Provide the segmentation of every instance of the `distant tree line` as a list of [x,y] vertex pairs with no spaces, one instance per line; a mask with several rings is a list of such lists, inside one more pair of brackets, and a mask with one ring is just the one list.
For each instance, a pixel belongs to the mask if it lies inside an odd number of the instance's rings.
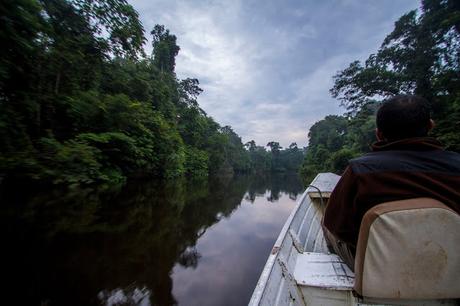
[[297,143],[291,143],[287,149],[283,149],[278,142],[271,141],[265,146],[271,149],[267,151],[265,147],[256,145],[255,141],[251,140],[245,144],[247,150],[249,155],[249,166],[250,172],[298,172],[304,158],[305,152],[305,148],[298,148]]
[[[196,99],[202,90],[197,79],[178,79],[175,73],[175,60],[180,50],[175,37],[162,25],[156,25],[150,33],[153,49],[152,54],[145,54],[144,47],[146,39],[138,14],[126,0],[5,0],[0,6],[0,114],[0,177],[27,179],[56,184],[86,184],[124,181],[126,177],[147,175],[167,179],[179,177],[205,177],[212,173],[247,172],[257,168],[249,151],[245,150],[240,137],[228,126],[222,127],[199,107]],[[270,161],[268,169],[279,167],[277,155],[275,163]]]
[[334,85],[331,91],[332,96],[338,99],[347,110],[344,116],[328,116],[312,126],[309,132],[309,143],[301,172],[303,178],[308,182],[319,172],[331,171],[340,174],[346,166],[349,159],[369,151],[370,145],[375,139],[374,133],[375,125],[375,112],[382,100],[397,94],[415,94],[425,97],[431,104],[432,116],[437,125],[430,135],[441,141],[448,150],[460,152],[460,1],[452,0],[422,0],[420,14],[415,10],[404,15],[396,21],[394,29],[384,40],[377,53],[371,54],[365,62],[355,61],[334,76]]

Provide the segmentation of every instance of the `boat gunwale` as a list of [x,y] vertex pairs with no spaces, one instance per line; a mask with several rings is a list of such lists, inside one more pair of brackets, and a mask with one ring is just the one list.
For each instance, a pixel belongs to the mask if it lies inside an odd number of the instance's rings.
[[305,199],[308,195],[308,189],[307,187],[300,199],[287,219],[272,249],[261,273],[258,281],[248,305],[259,305],[262,298],[264,294],[270,276],[274,266],[280,250],[284,241],[288,235],[288,231],[291,225],[294,218]]
[[[277,261],[283,264],[279,259],[280,254],[287,248],[294,248],[293,244],[289,246],[283,244],[290,236],[289,231],[297,214],[303,205],[312,204],[315,200],[312,196],[311,190],[308,186],[287,219],[271,250],[249,302],[247,306],[256,306],[260,305],[266,295],[271,293],[266,291],[270,283],[270,278],[273,274],[274,269]],[[313,289],[317,288],[340,292],[349,291],[347,301],[345,305],[363,305],[375,306],[398,305],[405,306],[417,304],[418,305],[434,306],[435,305],[459,305],[460,299],[438,299],[430,300],[420,299],[414,300],[402,299],[383,299],[367,297],[363,298],[354,295],[350,289],[331,287],[317,286],[309,284],[304,287]],[[321,174],[320,172],[314,180]],[[316,253],[307,251],[306,253]],[[305,199],[308,195],[309,200]],[[302,296],[305,293],[301,292]],[[288,305],[293,305],[292,302]],[[300,283],[299,285],[303,287]]]

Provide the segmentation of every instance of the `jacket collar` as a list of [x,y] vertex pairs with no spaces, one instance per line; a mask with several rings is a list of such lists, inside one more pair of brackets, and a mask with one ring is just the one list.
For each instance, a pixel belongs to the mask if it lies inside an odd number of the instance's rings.
[[413,138],[409,138],[391,142],[385,141],[379,141],[373,144],[372,145],[372,151],[400,150],[426,151],[433,150],[442,150],[443,148],[440,142],[433,138],[429,137],[415,137]]

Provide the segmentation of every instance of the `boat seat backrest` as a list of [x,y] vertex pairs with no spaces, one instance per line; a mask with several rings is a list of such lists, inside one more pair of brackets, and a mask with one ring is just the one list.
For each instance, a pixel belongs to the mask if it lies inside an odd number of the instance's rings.
[[366,297],[396,299],[435,299],[460,298],[460,215],[439,201],[428,198],[417,198],[408,200],[389,202],[378,205],[369,210],[364,216],[361,224],[355,261],[355,283],[354,290],[360,295]]

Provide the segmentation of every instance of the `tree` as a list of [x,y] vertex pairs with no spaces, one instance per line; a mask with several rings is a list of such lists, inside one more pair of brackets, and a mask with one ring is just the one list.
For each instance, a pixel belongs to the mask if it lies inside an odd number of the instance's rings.
[[431,134],[441,140],[448,149],[460,152],[460,102],[460,51],[460,4],[456,0],[423,0],[420,14],[414,11],[409,12],[398,19],[393,30],[385,39],[377,52],[370,55],[364,63],[355,61],[334,76],[334,85],[330,92],[347,110],[346,116],[328,116],[311,127],[309,134],[309,144],[301,172],[306,181],[310,181],[317,172],[330,171],[341,173],[350,158],[369,151],[370,144],[374,141],[375,113],[381,100],[397,94],[416,94],[426,98],[431,102],[432,114],[438,125]]
[[[317,122],[310,128],[309,135],[309,143],[302,166],[300,171],[303,178],[309,182],[319,172],[333,172],[341,174],[343,162],[342,154],[337,153],[345,148],[349,148],[347,152],[354,152],[352,144],[348,141],[353,138],[349,136],[349,119],[343,116],[330,115]],[[340,158],[341,162],[337,162]]]
[[444,141],[447,148],[459,151],[460,147],[460,136],[455,132],[460,126],[457,100],[460,94],[460,82],[458,76],[460,72],[460,55],[459,51],[460,33],[460,6],[457,1],[423,0],[419,16],[416,11],[412,11],[402,16],[395,24],[394,30],[386,37],[376,54],[371,54],[363,65],[357,61],[351,63],[349,67],[337,73],[334,78],[334,86],[331,90],[332,96],[338,98],[351,114],[356,114],[361,108],[377,99],[386,98],[396,94],[415,94],[425,97],[430,101],[434,118],[438,123],[438,128],[433,129],[433,135]]
[[304,157],[304,152],[298,148],[297,143],[294,142],[289,145],[288,149],[286,149],[281,151],[280,162],[283,168],[287,170],[288,171],[292,171],[297,172],[299,169],[303,161]]
[[[86,0],[71,0],[70,2],[76,9],[78,14],[82,16],[91,27],[93,31],[97,36],[97,40],[102,40],[108,47],[108,52],[116,56],[125,57],[135,59],[139,56],[144,55],[143,46],[146,40],[144,36],[144,30],[139,18],[137,11],[125,0],[100,0],[96,1]],[[45,2],[51,2],[57,0],[42,0]]]
[[278,142],[272,141],[270,142],[268,142],[266,146],[270,148],[272,153],[275,154],[279,153],[279,152],[282,148],[279,144]]
[[157,24],[152,31],[154,47],[152,57],[146,57],[143,50],[145,40],[143,28],[136,11],[124,0],[21,0],[0,5],[2,31],[0,41],[4,47],[0,51],[0,172],[1,176],[33,179],[48,183],[65,184],[91,184],[105,182],[119,182],[131,176],[153,176],[165,179],[176,178],[184,175],[204,177],[228,166],[233,171],[245,171],[249,159],[238,135],[229,127],[222,128],[199,107],[197,99],[202,90],[197,79],[178,80],[174,72],[175,59],[180,49],[174,36],[163,26]]
[[184,103],[186,107],[193,107],[197,108],[198,107],[197,98],[203,91],[199,86],[199,81],[200,80],[196,79],[186,78],[188,79],[181,80],[179,84],[180,98],[182,103]]
[[175,66],[175,57],[178,55],[180,48],[176,43],[176,36],[170,34],[169,30],[165,29],[163,25],[155,25],[154,29],[151,32],[152,37],[153,55],[153,62],[156,67],[162,71],[171,73],[174,72]]
[[248,142],[243,145],[251,152],[255,151],[256,147],[257,147],[255,142],[256,141],[252,140]]
[[[80,184],[119,183],[129,177],[150,176],[168,180],[183,177],[205,177],[210,174],[271,170],[272,154],[282,154],[280,145],[273,146],[271,153],[251,142],[248,153],[237,135],[230,126],[222,127],[201,109],[197,100],[202,91],[199,81],[193,78],[179,80],[175,73],[175,59],[180,49],[175,35],[161,25],[156,25],[152,31],[153,54],[147,57],[143,50],[145,40],[144,31],[137,12],[124,0],[8,0],[0,6],[2,30],[0,34],[1,49],[0,72],[0,177],[26,179],[53,184]],[[293,160],[291,155],[295,148],[285,155],[287,163]],[[280,164],[279,169],[289,168]],[[277,157],[278,164],[284,160]]]
[[298,149],[297,143],[295,142],[291,143],[289,146],[289,150],[297,151]]
[[271,161],[271,170],[274,171],[284,171],[284,168],[281,167],[280,158],[280,151],[282,148],[279,143],[274,141],[269,141],[266,146],[270,148],[271,156],[272,156]]

